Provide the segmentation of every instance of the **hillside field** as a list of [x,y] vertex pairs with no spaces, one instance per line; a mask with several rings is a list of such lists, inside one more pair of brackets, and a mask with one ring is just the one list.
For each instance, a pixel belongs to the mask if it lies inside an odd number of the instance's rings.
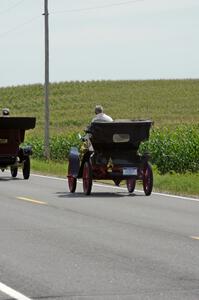
[[[64,135],[73,132],[82,132],[92,118],[95,105],[99,104],[103,105],[106,113],[112,116],[113,119],[152,119],[154,122],[154,127],[174,127],[180,124],[199,124],[199,79],[197,80],[156,80],[134,81],[101,81],[79,82],[69,82],[51,83],[49,87],[50,115],[50,135]],[[44,134],[44,88],[42,84],[20,86],[0,88],[0,94],[1,108],[9,106],[12,116],[35,116],[37,119],[37,127],[32,131],[27,132],[28,135],[38,136],[42,137]]]

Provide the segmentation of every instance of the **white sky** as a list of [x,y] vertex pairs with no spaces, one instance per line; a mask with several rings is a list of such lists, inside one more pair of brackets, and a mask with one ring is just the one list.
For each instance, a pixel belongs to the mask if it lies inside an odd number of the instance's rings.
[[[150,79],[199,78],[199,0],[85,0],[49,0],[49,28],[50,50],[50,82],[80,80]],[[0,67],[1,71],[0,86],[18,85],[44,82],[44,15],[44,0],[0,0]]]

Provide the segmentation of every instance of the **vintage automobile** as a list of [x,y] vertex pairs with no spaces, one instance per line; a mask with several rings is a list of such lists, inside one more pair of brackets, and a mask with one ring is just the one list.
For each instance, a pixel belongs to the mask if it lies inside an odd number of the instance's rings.
[[133,192],[136,184],[136,180],[142,181],[145,195],[150,195],[153,187],[153,174],[151,166],[149,162],[149,154],[140,155],[138,151],[139,146],[142,141],[148,140],[149,136],[150,128],[152,124],[152,120],[116,120],[112,122],[93,122],[87,130],[84,138],[83,136],[84,145],[80,151],[76,147],[72,147],[69,154],[68,175],[68,184],[70,193],[75,193],[76,187],[77,179],[82,177],[83,183],[83,190],[86,195],[91,194],[92,184],[92,180],[113,180],[116,185],[119,185],[122,180],[126,180],[126,185],[129,193]]
[[30,175],[30,156],[32,152],[31,146],[20,146],[24,141],[25,135],[25,131],[34,128],[36,123],[36,118],[32,117],[0,117],[0,169],[3,171],[8,168],[10,168],[11,174],[12,177],[16,177],[18,172],[18,168],[22,166],[23,178],[28,179]]

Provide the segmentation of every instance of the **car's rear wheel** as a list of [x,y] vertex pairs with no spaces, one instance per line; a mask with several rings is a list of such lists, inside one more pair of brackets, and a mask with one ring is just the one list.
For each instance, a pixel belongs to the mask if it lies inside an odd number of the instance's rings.
[[143,174],[143,188],[146,196],[149,196],[151,194],[153,187],[153,174],[152,169],[149,163],[146,163],[145,167],[144,165]]
[[135,188],[136,183],[136,179],[134,178],[128,178],[126,181],[127,188],[129,193],[133,193]]
[[91,163],[88,161],[87,160],[84,164],[83,171],[83,188],[84,192],[86,195],[90,195],[92,187],[92,174]]
[[121,179],[115,178],[113,180],[115,184],[115,186],[119,186],[121,181]]
[[30,173],[30,157],[28,156],[26,156],[24,161],[22,170],[24,179],[27,179],[25,180],[29,179]]
[[18,167],[14,167],[12,166],[10,167],[11,175],[14,179],[17,175],[18,171]]

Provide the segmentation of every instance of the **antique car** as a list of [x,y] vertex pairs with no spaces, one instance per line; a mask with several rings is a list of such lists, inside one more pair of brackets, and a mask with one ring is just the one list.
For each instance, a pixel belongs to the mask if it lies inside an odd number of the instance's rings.
[[134,191],[137,180],[142,181],[144,192],[147,196],[151,194],[153,186],[153,174],[151,166],[149,162],[149,154],[145,154],[141,155],[138,150],[141,142],[148,140],[150,129],[152,124],[152,120],[123,120],[116,120],[112,122],[94,122],[87,128],[85,137],[83,137],[84,145],[80,151],[77,147],[70,148],[68,167],[68,180],[69,192],[74,193],[76,189],[77,178],[82,178],[83,184],[83,190],[86,195],[91,194],[92,184],[92,180],[112,180],[116,185],[120,185],[121,181],[125,179],[128,192],[131,193]]
[[11,174],[12,177],[16,177],[18,172],[18,168],[21,167],[24,179],[28,179],[30,175],[30,156],[32,152],[31,146],[20,146],[24,141],[25,135],[25,131],[34,128],[37,120],[33,117],[7,117],[3,116],[5,117],[0,117],[0,168],[3,172],[6,169],[10,168]]

